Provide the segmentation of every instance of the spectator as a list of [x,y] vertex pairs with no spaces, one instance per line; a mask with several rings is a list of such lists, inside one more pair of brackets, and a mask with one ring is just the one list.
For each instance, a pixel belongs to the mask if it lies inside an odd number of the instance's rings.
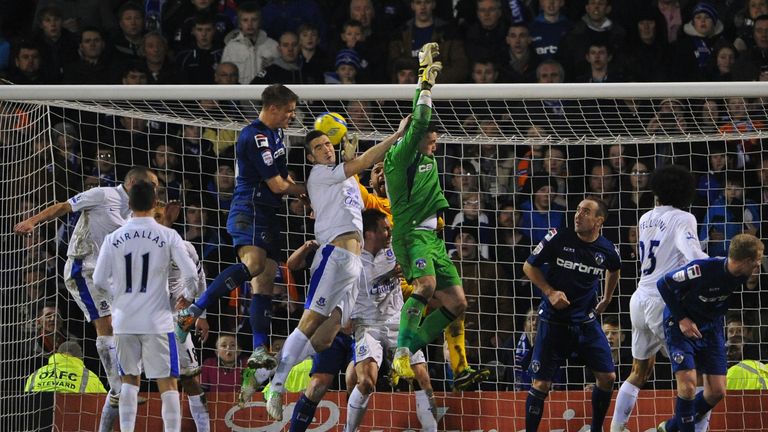
[[225,46],[222,57],[222,62],[232,62],[238,67],[240,84],[249,84],[256,75],[267,65],[279,56],[277,42],[267,36],[266,32],[260,29],[261,13],[256,2],[246,2],[241,4],[238,10],[238,30],[231,33],[225,38]]
[[107,393],[97,374],[87,369],[82,361],[83,355],[82,349],[76,341],[68,341],[61,344],[58,351],[49,358],[47,365],[39,369],[29,377],[25,385],[25,392],[88,393]]
[[713,202],[707,210],[703,223],[700,228],[699,237],[702,244],[702,248],[709,256],[726,256],[731,238],[743,232],[756,235],[759,213],[757,204],[750,200],[744,200],[744,187],[741,173],[737,173],[726,178],[724,195]]
[[455,243],[456,249],[452,257],[463,283],[467,304],[464,320],[467,355],[467,360],[470,365],[487,365],[496,361],[496,348],[500,347],[497,341],[497,331],[508,331],[512,329],[511,315],[496,313],[509,309],[497,304],[497,300],[504,300],[511,297],[505,282],[499,279],[502,272],[500,267],[494,262],[489,261],[487,257],[482,255],[482,247],[478,243],[478,232],[476,228],[463,227],[456,231],[452,239]]
[[539,5],[541,12],[529,26],[530,33],[533,49],[540,59],[544,60],[554,58],[558,53],[562,41],[566,34],[570,32],[573,27],[573,23],[561,12],[566,0],[540,0]]
[[55,190],[58,201],[62,201],[82,190],[82,176],[83,172],[82,155],[80,145],[80,135],[77,127],[74,123],[66,122],[61,122],[54,125],[51,131],[51,135],[53,147],[53,163],[47,168],[58,180]]
[[644,213],[654,207],[654,198],[649,186],[649,182],[651,171],[648,161],[638,160],[631,165],[629,173],[629,182],[628,201],[632,203],[637,210],[637,218]]
[[50,6],[58,7],[62,12],[62,26],[71,33],[76,34],[91,26],[109,32],[116,28],[116,22],[114,12],[112,8],[113,3],[99,0],[41,0],[37,2],[36,16],[42,8]]
[[326,35],[326,20],[322,19],[323,14],[318,3],[314,0],[267,0],[262,10],[263,22],[263,28],[269,37],[276,38],[287,31],[297,33],[299,26],[304,23],[310,22],[318,26],[319,34],[322,40]]
[[218,167],[217,171],[213,179],[207,186],[206,192],[204,196],[203,204],[208,208],[213,210],[212,219],[211,224],[215,227],[225,227],[231,203],[235,185],[235,172],[233,162],[229,161],[220,161]]
[[463,41],[452,30],[452,26],[439,18],[435,18],[433,14],[435,7],[435,0],[411,0],[410,4],[414,14],[414,18],[410,20],[401,28],[395,31],[389,45],[389,64],[394,63],[397,58],[416,58],[419,50],[427,42],[438,42],[440,46],[440,60],[443,66],[440,76],[440,83],[460,83],[465,82],[469,69]]
[[[673,136],[686,133],[689,128],[689,112],[685,105],[678,99],[670,98],[665,98],[659,104],[655,116],[649,120],[646,126],[646,133]],[[655,164],[657,168],[671,164],[675,164],[690,167],[691,148],[688,142],[675,140],[671,142],[660,141],[656,144],[654,153],[655,157]]]
[[722,35],[724,28],[723,24],[719,19],[717,11],[713,6],[705,2],[699,2],[693,10],[691,21],[683,25],[683,33],[676,43],[675,54],[674,77],[679,81],[700,81],[704,80],[706,69],[713,55],[715,46],[725,41]]
[[207,359],[203,361],[201,377],[201,384],[206,393],[210,394],[220,392],[230,393],[239,391],[239,387],[242,380],[242,369],[245,367],[246,359],[239,356],[239,349],[235,338],[230,335],[220,335],[216,342],[216,357]]
[[189,191],[200,191],[203,185],[207,185],[217,170],[216,154],[213,150],[213,143],[206,139],[202,138],[202,131],[201,127],[192,125],[182,125],[181,161],[181,165],[184,169],[182,174],[184,179],[184,184],[189,186]]
[[217,49],[224,46],[224,39],[233,29],[233,19],[224,12],[229,12],[221,2],[212,0],[180,0],[180,4],[163,26],[164,34],[169,42],[170,49],[177,53],[190,48],[194,43],[194,29],[199,16],[206,16],[213,26],[212,43]]
[[124,66],[121,78],[121,83],[124,85],[138,85],[147,84],[147,74],[146,69],[144,65],[138,62],[131,62]]
[[116,186],[120,183],[117,179],[117,177],[115,165],[114,152],[112,148],[105,145],[98,147],[95,162],[88,173],[88,175],[97,179],[97,184],[94,186]]
[[110,77],[111,71],[110,67],[105,55],[105,44],[101,30],[94,27],[87,27],[81,32],[79,44],[79,49],[80,59],[65,65],[62,81],[65,84],[107,84],[113,82]]
[[304,23],[298,28],[299,42],[299,63],[301,66],[301,73],[306,84],[322,84],[324,81],[324,73],[330,69],[330,58],[327,52],[319,45],[320,41],[318,29],[314,24],[308,23]]
[[[608,53],[619,55],[623,53],[626,36],[626,30],[617,23],[613,22],[608,16],[611,11],[611,0],[588,0],[585,6],[585,13],[563,40],[562,49],[558,54],[567,72],[573,76],[579,76],[589,70],[585,60],[590,48],[590,44],[597,42],[604,44]],[[617,59],[617,63],[621,64],[621,60]]]
[[[462,202],[461,209],[451,221],[451,232],[448,238],[455,238],[458,232],[463,230],[467,227],[471,227],[476,228],[475,240],[479,245],[479,255],[486,260],[492,257],[491,253],[492,235],[490,228],[490,220],[488,214],[482,210],[481,197],[479,192],[465,192],[461,194]],[[448,244],[449,250],[451,245]]]
[[190,84],[214,84],[214,73],[217,66],[221,61],[223,51],[222,46],[215,43],[215,23],[212,17],[206,14],[199,14],[195,16],[191,30],[192,39],[190,48],[177,52],[176,62],[181,78],[180,80]]
[[359,55],[354,50],[348,49],[342,49],[337,53],[335,63],[335,72],[327,72],[325,75],[325,84],[355,84],[357,75],[361,67]]
[[169,200],[179,200],[183,194],[183,189],[180,160],[178,150],[172,146],[162,142],[153,147],[150,167],[158,177],[159,185],[166,188],[167,195]]
[[[727,134],[740,134],[753,133],[763,128],[765,124],[759,120],[752,120],[747,107],[752,104],[750,100],[742,97],[731,97],[726,100],[726,111],[728,116],[726,121],[719,129],[720,133]],[[728,150],[736,153],[735,168],[741,169],[753,166],[756,158],[756,153],[760,151],[760,140],[755,138],[738,141],[727,141],[733,148]]]
[[[496,244],[496,256],[504,272],[504,279],[509,280],[516,299],[521,297],[523,302],[529,302],[533,295],[530,284],[522,270],[522,264],[531,253],[531,241],[518,227],[520,223],[521,213],[517,211],[513,203],[507,202],[500,205],[497,213]],[[515,306],[513,310],[520,310]]]
[[536,82],[536,70],[540,61],[539,57],[531,48],[531,37],[527,26],[523,23],[515,23],[508,28],[505,40],[507,45],[505,61],[501,69],[501,79],[503,82],[518,83],[532,83]]
[[602,163],[594,165],[589,172],[587,184],[587,195],[595,196],[601,199],[605,203],[608,208],[608,213],[603,225],[602,234],[608,239],[615,244],[620,244],[620,233],[619,231],[621,226],[631,226],[636,224],[637,220],[635,212],[632,208],[631,204],[627,202],[627,197],[620,194],[618,186],[620,178],[610,165]]
[[513,149],[509,146],[499,142],[504,139],[496,119],[490,116],[478,119],[478,128],[481,136],[486,137],[495,141],[481,141],[479,155],[479,164],[482,175],[480,181],[482,191],[489,193],[490,197],[486,196],[486,202],[495,208],[495,203],[491,204],[492,199],[513,190],[515,162]]
[[465,46],[473,47],[467,53],[468,60],[472,62],[490,59],[494,59],[507,48],[505,40],[507,33],[507,25],[502,13],[502,0],[477,0],[477,22],[470,24],[464,37]]
[[397,59],[393,67],[394,72],[392,77],[391,82],[395,84],[416,84],[418,74],[419,66],[417,61],[413,59],[407,59],[403,58],[401,59]]
[[[66,329],[64,322],[55,304],[48,303],[38,311],[36,322],[39,336],[37,340],[36,348],[46,356],[52,355],[56,352],[61,350],[61,346],[68,340],[73,338]],[[45,299],[45,294],[40,295],[40,299]]]
[[600,40],[591,43],[585,56],[587,62],[589,66],[589,70],[587,74],[577,78],[577,82],[597,83],[612,82],[620,82],[624,81],[622,74],[616,70],[618,68],[610,67],[611,71],[609,74],[609,68],[613,59],[613,56],[608,45],[604,41]]
[[737,51],[732,45],[723,43],[715,47],[713,55],[713,59],[708,67],[706,77],[708,81],[733,81],[733,76],[732,72],[737,56]]
[[520,230],[530,238],[532,244],[538,244],[552,228],[559,228],[565,225],[565,208],[552,202],[551,188],[548,179],[544,178],[533,178],[531,182],[531,191],[533,195],[531,199],[524,201],[520,206],[521,213]]
[[573,184],[573,181],[569,178],[568,173],[567,161],[564,148],[560,146],[547,146],[543,156],[543,169],[540,174],[548,179],[549,185],[551,189],[552,201],[555,204],[562,207],[567,207],[567,201],[569,197],[582,190]]
[[755,43],[755,39],[753,35],[755,22],[759,16],[768,14],[768,0],[750,0],[745,3],[744,8],[736,13],[734,18],[735,30],[737,36],[734,41],[734,47],[741,53],[742,53],[753,47]]
[[697,194],[699,198],[697,204],[708,206],[724,195],[726,171],[729,165],[728,156],[723,142],[716,142],[708,145],[708,172],[704,174],[699,178],[697,186]]
[[[387,53],[388,33],[390,28],[395,28],[400,25],[390,27],[377,20],[377,13],[371,0],[350,0],[349,5],[349,18],[360,22],[362,26],[362,38],[354,48],[360,53],[362,58],[368,61],[368,68],[366,79],[373,83],[384,83],[392,65],[387,64]],[[394,9],[391,1],[384,9],[385,15]]]
[[614,171],[616,173],[622,176],[627,173],[630,167],[627,163],[627,149],[625,145],[621,144],[613,144],[608,147],[606,152],[607,154],[606,160],[607,158],[608,163]]
[[78,59],[78,44],[77,37],[72,33],[62,28],[62,14],[61,10],[54,6],[50,6],[38,10],[37,21],[38,28],[35,41],[40,50],[41,61],[44,66],[48,79],[52,83],[57,83],[61,81],[64,69],[64,65]]
[[471,75],[472,83],[477,84],[492,84],[497,82],[499,75],[498,67],[491,59],[479,59],[471,62]]
[[731,310],[726,314],[725,326],[726,345],[728,362],[732,364],[744,360],[752,360],[759,359],[760,355],[756,337],[758,328],[754,326],[753,318],[749,311]]
[[21,40],[14,48],[14,53],[13,57],[14,63],[7,75],[7,80],[15,84],[24,85],[49,84],[53,83],[41,68],[41,57],[39,47],[33,43]]
[[[453,166],[446,182],[450,185],[446,187],[445,195],[449,203],[449,209],[458,209],[462,208],[461,195],[467,192],[479,192],[477,169],[471,162],[464,160]],[[452,215],[447,214],[446,217],[451,216],[448,220],[453,220]]]
[[115,56],[115,60],[121,63],[129,62],[138,60],[141,54],[140,51],[143,41],[144,29],[144,9],[139,4],[129,1],[122,4],[118,10],[117,14],[119,29],[115,36],[110,42],[111,49]]
[[173,84],[179,81],[176,74],[176,69],[169,55],[167,40],[159,32],[149,32],[143,38],[141,48],[141,52],[145,58],[147,72],[148,84]]
[[254,77],[251,84],[274,84],[278,83],[287,84],[300,84],[304,83],[301,66],[299,59],[300,48],[299,47],[299,38],[295,33],[288,31],[279,36],[278,48],[279,56],[272,63]]
[[625,71],[630,81],[649,82],[655,82],[666,81],[669,75],[667,68],[671,60],[671,50],[666,32],[667,28],[665,19],[657,7],[649,5],[640,9],[637,16],[637,23],[628,36],[625,63]]
[[733,71],[734,79],[740,81],[753,81],[759,79],[761,72],[768,70],[768,14],[758,16],[755,20],[753,29],[754,45],[750,47],[740,55],[733,67]]
[[676,42],[682,22],[681,5],[679,0],[658,0],[657,5],[665,20],[665,25],[668,44]]

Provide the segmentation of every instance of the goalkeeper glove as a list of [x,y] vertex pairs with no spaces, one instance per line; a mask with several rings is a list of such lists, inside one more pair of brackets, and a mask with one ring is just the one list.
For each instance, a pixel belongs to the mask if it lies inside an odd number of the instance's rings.
[[420,70],[421,78],[421,89],[430,89],[435,84],[437,76],[442,69],[442,65],[441,62],[434,62],[434,63]]
[[421,68],[427,67],[433,64],[439,54],[439,47],[438,43],[434,42],[430,42],[423,45],[418,54],[419,64]]
[[350,139],[348,134],[345,134],[342,145],[342,151],[341,155],[344,162],[348,162],[355,159],[359,141],[359,137],[357,133],[353,133],[351,139]]

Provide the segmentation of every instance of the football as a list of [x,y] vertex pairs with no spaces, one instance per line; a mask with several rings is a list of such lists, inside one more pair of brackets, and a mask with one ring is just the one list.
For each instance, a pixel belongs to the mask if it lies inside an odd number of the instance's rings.
[[333,112],[326,112],[315,118],[314,129],[321,131],[327,135],[334,146],[339,144],[344,136],[347,132],[347,122],[340,114]]

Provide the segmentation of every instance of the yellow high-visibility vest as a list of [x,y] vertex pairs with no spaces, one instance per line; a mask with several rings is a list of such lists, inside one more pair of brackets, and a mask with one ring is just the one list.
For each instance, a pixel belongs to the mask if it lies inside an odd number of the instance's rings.
[[107,392],[97,375],[86,368],[82,360],[67,354],[55,353],[50,356],[48,364],[39,369],[28,378],[25,387],[25,392],[51,392],[74,393],[103,393]]
[[727,372],[727,381],[726,388],[730,390],[764,390],[768,389],[768,366],[756,360],[744,360],[739,363],[729,368]]

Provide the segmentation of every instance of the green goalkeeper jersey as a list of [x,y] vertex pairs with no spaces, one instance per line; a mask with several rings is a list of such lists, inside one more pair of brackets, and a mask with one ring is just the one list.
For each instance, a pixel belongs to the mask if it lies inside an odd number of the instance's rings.
[[413,115],[409,126],[401,140],[387,152],[384,166],[388,197],[390,201],[393,220],[393,237],[397,238],[405,235],[423,222],[449,206],[441,187],[435,157],[425,155],[419,152],[419,145],[426,134],[433,109],[428,104],[417,104],[421,90],[417,90],[415,95]]

